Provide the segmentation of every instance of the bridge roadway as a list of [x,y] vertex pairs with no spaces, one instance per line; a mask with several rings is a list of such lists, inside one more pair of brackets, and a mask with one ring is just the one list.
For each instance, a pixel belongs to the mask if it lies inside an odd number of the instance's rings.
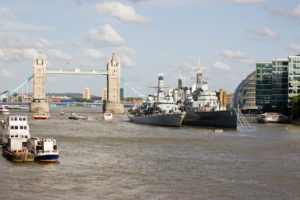
[[46,74],[69,74],[86,75],[107,75],[108,73],[107,71],[103,70],[84,70],[76,68],[77,69],[51,69],[46,70]]

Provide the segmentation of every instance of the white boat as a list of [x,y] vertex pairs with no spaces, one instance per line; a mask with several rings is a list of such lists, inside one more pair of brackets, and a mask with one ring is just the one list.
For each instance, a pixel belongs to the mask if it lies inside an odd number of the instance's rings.
[[109,120],[112,119],[112,112],[108,111],[107,110],[104,114],[104,118],[105,120]]
[[3,156],[7,158],[9,160],[16,162],[30,162],[34,161],[34,156],[30,151],[29,153],[28,148],[23,146],[23,139],[21,138],[8,138],[8,143],[3,146]]
[[7,117],[7,120],[1,121],[0,126],[0,139],[2,144],[7,144],[9,139],[12,138],[21,138],[22,140],[22,146],[25,147],[26,147],[27,138],[28,139],[30,138],[29,127],[27,119],[27,116],[21,116],[17,115],[15,116],[11,116]]
[[88,116],[84,115],[79,115],[73,112],[72,112],[71,116],[67,118],[74,120],[87,120],[88,118]]
[[30,152],[35,155],[35,161],[46,162],[56,162],[58,161],[59,153],[57,148],[57,144],[55,139],[53,138],[49,138],[33,137],[33,138],[27,140],[27,145],[29,152]]
[[278,113],[272,112],[268,112],[263,114],[258,115],[257,121],[260,123],[278,123],[288,121],[288,117],[284,115]]
[[4,115],[6,115],[10,114],[10,111],[3,106],[0,108],[0,113]]

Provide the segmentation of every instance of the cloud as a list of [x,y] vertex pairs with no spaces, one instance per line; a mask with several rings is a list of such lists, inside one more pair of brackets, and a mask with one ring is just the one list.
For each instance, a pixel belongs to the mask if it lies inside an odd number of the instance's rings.
[[265,0],[228,0],[226,1],[232,2],[238,4],[250,4],[259,3],[263,3],[267,1]]
[[277,39],[279,38],[278,34],[273,31],[269,28],[267,27],[265,27],[261,30],[253,30],[247,31],[253,35],[248,39],[253,40],[261,40],[265,37],[268,37],[273,39]]
[[11,35],[6,35],[2,38],[0,39],[1,47],[6,48],[35,48],[40,49],[52,47],[49,41],[47,39],[43,38],[34,38],[26,36],[22,34],[9,34]]
[[300,53],[300,45],[299,45],[292,43],[288,45],[287,48],[288,49],[295,52]]
[[129,54],[133,55],[137,55],[138,53],[135,49],[123,46],[119,47],[116,49],[117,52]]
[[139,24],[150,25],[152,24],[151,20],[143,16],[139,15],[136,13],[134,8],[130,6],[122,4],[121,2],[108,2],[101,4],[97,4],[95,7],[96,12],[101,15],[105,15],[116,18],[117,19],[124,22],[131,22]]
[[231,70],[231,67],[230,66],[219,61],[216,61],[213,66],[213,68],[225,71],[227,71]]
[[250,64],[254,64],[255,62],[255,61],[244,54],[243,53],[239,51],[233,52],[231,50],[227,49],[228,50],[223,50],[221,54],[223,56],[230,59],[243,63]]
[[88,57],[98,59],[102,59],[108,56],[106,54],[95,49],[85,49],[84,51],[83,49],[83,54]]
[[0,15],[1,19],[0,20],[0,24],[1,30],[36,30],[34,31],[41,30],[53,30],[56,28],[52,27],[44,26],[40,24],[30,24],[19,22],[16,20],[14,15],[8,8],[4,7],[0,7]]
[[14,75],[10,72],[6,70],[2,70],[0,73],[0,76],[8,78],[15,78],[15,75]]
[[90,29],[86,35],[85,34],[85,39],[96,46],[100,46],[104,44],[109,45],[119,46],[124,44],[125,42],[125,40],[108,24],[106,24],[101,27],[101,32],[95,29]]
[[5,7],[0,7],[0,15],[9,15],[11,13],[9,9]]
[[136,63],[131,60],[127,55],[121,55],[121,61],[120,59],[121,63],[122,64],[123,64],[127,67],[136,67]]
[[27,48],[23,49],[10,48],[6,49],[0,49],[0,60],[7,62],[16,61],[20,61],[24,59],[33,59],[34,55],[38,52],[34,49],[31,49]]
[[11,20],[0,20],[0,25],[2,30],[32,30],[36,31],[41,30],[55,30],[55,28],[53,27],[49,27],[41,25],[32,24],[28,24],[15,21]]
[[72,58],[72,57],[64,53],[57,49],[50,49],[47,51],[47,55],[49,55],[51,57],[61,60],[71,60]]
[[290,17],[297,20],[300,20],[300,3],[297,7],[290,9],[282,9],[274,10],[270,9],[270,12],[277,15],[284,17]]

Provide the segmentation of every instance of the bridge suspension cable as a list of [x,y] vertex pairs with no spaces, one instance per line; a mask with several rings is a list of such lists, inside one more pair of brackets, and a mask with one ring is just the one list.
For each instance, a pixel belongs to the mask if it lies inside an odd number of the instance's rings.
[[137,97],[145,98],[145,95],[140,92],[131,85],[125,78],[121,76],[121,81],[130,89],[135,93],[135,95],[139,96]]
[[19,90],[23,88],[26,84],[30,82],[33,77],[33,75],[32,75],[25,80],[25,81],[15,88],[5,92],[4,93],[0,95],[0,101],[1,101],[8,98],[9,97],[13,96],[14,94],[18,93]]

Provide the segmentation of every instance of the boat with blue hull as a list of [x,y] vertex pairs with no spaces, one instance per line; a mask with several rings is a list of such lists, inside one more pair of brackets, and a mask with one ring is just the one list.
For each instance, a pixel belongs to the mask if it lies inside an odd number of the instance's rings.
[[47,138],[36,137],[29,139],[27,142],[27,144],[29,151],[35,155],[35,161],[46,162],[57,162],[59,157],[59,152],[58,152],[56,140],[53,138]]

